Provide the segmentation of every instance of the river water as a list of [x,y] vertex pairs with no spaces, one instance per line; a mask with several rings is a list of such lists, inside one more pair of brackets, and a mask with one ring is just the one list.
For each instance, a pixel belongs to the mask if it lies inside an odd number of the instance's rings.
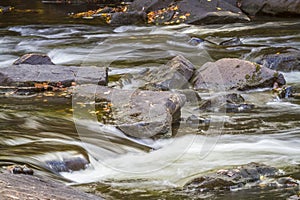
[[[285,189],[247,189],[234,192],[200,193],[184,192],[179,189],[193,177],[223,168],[254,162],[263,163],[277,167],[296,177],[300,175],[300,100],[295,99],[277,100],[269,90],[255,90],[243,94],[247,102],[255,104],[255,108],[249,112],[231,113],[213,113],[205,114],[219,119],[222,123],[209,127],[209,131],[179,130],[185,132],[171,139],[149,140],[138,140],[127,137],[112,127],[101,127],[93,120],[74,119],[71,99],[58,98],[54,100],[45,97],[25,98],[0,98],[0,166],[17,163],[26,164],[35,169],[36,173],[74,185],[78,185],[92,192],[104,194],[107,198],[118,199],[200,199],[204,198],[219,199],[259,199],[284,199],[298,191]],[[10,65],[20,56],[26,53],[46,53],[55,64],[82,66],[108,66],[111,81],[126,73],[138,73],[149,67],[156,67],[177,55],[183,55],[199,67],[205,62],[225,57],[248,58],[252,53],[265,49],[273,49],[283,47],[291,47],[300,49],[300,19],[269,19],[243,24],[196,26],[189,25],[167,26],[132,26],[110,27],[97,25],[95,21],[80,21],[76,25],[73,19],[66,18],[66,13],[83,8],[69,7],[63,9],[34,2],[35,12],[30,12],[0,16],[0,67]],[[89,160],[91,164],[85,170],[70,172],[54,173],[46,163],[52,160],[61,160],[75,157],[81,157]],[[221,47],[208,42],[196,46],[188,45],[190,37],[198,37],[211,41],[221,41],[239,36],[244,44],[234,47]],[[300,89],[300,72],[288,72],[284,74],[288,84]],[[20,10],[26,9],[31,5],[20,5]]]

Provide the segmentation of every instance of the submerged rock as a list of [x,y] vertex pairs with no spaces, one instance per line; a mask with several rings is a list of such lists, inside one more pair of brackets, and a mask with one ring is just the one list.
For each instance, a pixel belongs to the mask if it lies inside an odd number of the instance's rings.
[[[151,91],[133,90],[121,90],[100,86],[86,85],[86,86],[75,87],[75,96],[76,100],[82,102],[90,100],[88,99],[93,99],[102,105],[106,104],[104,111],[109,114],[112,119],[111,124],[115,126],[127,135],[138,138],[149,138],[157,135],[170,136],[172,135],[172,123],[174,123],[180,119],[180,111],[185,102],[185,96],[174,92]],[[97,119],[103,123],[108,123],[103,118]]]
[[205,64],[199,69],[197,70],[194,78],[193,79],[194,88],[197,90],[201,89],[224,90],[229,90],[233,89],[242,90],[246,90],[260,88],[272,88],[274,83],[276,82],[280,85],[285,85],[285,80],[282,74],[263,66],[246,61],[237,59],[225,58],[219,60],[215,62],[209,62]]
[[236,37],[234,38],[232,38],[228,40],[223,41],[218,45],[225,46],[238,46],[243,44],[241,40],[239,39],[241,38]]
[[254,108],[255,106],[252,104],[245,103],[245,101],[243,97],[239,94],[235,93],[231,93],[226,95],[221,95],[204,100],[202,102],[200,106],[200,110],[209,111],[213,111],[217,108],[218,109],[223,109],[224,112],[234,112],[232,113],[243,112],[248,111]]
[[46,84],[51,86],[60,87],[70,87],[75,81],[77,84],[90,83],[96,83],[100,85],[107,85],[108,80],[107,69],[98,67],[77,67],[69,66],[47,65],[29,65],[21,64],[19,65],[14,65],[2,68],[0,68],[0,86],[8,86],[27,87],[31,87],[40,86],[36,84]]
[[194,188],[198,190],[209,189],[207,190],[222,189],[229,190],[233,187],[241,187],[247,183],[254,182],[258,184],[262,177],[273,177],[279,174],[279,172],[276,168],[269,166],[257,163],[248,163],[250,164],[239,166],[234,168],[226,169],[221,169],[214,173],[209,173],[203,176],[194,179],[190,182],[186,183],[184,187],[190,189]]
[[193,37],[188,41],[188,45],[189,44],[193,46],[199,45],[200,43],[204,42],[204,40],[200,38],[194,37]]
[[26,54],[24,55],[18,59],[12,64],[17,65],[24,64],[35,65],[54,65],[54,64],[48,56],[44,54]]

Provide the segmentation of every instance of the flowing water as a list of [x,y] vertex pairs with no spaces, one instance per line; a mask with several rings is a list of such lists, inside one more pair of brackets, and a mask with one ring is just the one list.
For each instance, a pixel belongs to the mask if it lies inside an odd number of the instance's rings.
[[[207,114],[222,122],[209,126],[209,131],[180,130],[174,139],[140,140],[129,138],[112,127],[100,126],[93,120],[74,119],[71,99],[33,98],[0,98],[0,166],[17,163],[26,164],[36,169],[36,173],[72,184],[83,184],[85,188],[93,192],[100,193],[114,199],[183,199],[187,198],[250,199],[254,196],[258,199],[284,199],[298,191],[283,189],[251,189],[234,192],[221,192],[216,194],[184,192],[179,189],[193,177],[225,167],[256,162],[272,165],[296,176],[300,174],[300,99],[277,100],[269,90],[257,90],[242,94],[248,102],[255,104],[255,108],[249,112],[231,113],[211,113]],[[67,10],[72,11],[72,7],[61,9],[36,3],[35,8],[44,12],[32,12],[15,15],[0,15],[0,67],[10,65],[21,55],[34,52],[48,54],[55,64],[82,66],[109,66],[110,81],[116,80],[120,75],[128,73],[138,73],[149,67],[156,67],[177,55],[184,55],[198,67],[205,62],[225,57],[248,58],[251,53],[266,49],[289,47],[300,49],[300,19],[268,19],[245,24],[197,26],[188,25],[168,26],[132,26],[110,27],[94,24],[96,22],[84,21],[85,24],[75,24],[73,19],[65,18]],[[91,164],[84,170],[69,172],[54,173],[47,164],[48,161],[58,161],[74,157],[81,157],[89,160]],[[219,41],[239,36],[244,44],[234,47],[223,47],[207,42],[194,46],[187,44],[191,36],[213,41]],[[300,90],[300,72],[286,72],[285,76],[288,84]]]

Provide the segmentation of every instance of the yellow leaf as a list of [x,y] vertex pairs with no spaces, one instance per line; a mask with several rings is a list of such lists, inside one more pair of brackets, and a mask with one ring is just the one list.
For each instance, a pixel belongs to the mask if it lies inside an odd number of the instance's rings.
[[217,10],[223,10],[219,7],[217,7]]
[[185,21],[186,17],[187,16],[183,15],[178,17],[180,18],[178,19],[184,19]]

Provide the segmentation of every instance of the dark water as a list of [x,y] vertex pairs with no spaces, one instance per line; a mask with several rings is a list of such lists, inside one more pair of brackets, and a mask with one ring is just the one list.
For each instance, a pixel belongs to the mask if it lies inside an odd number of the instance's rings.
[[[68,182],[85,185],[84,188],[93,192],[98,192],[114,199],[200,199],[204,198],[219,199],[284,199],[296,193],[300,189],[257,188],[233,192],[201,193],[184,192],[180,189],[191,177],[226,167],[248,163],[253,161],[271,165],[282,169],[291,174],[299,175],[300,151],[300,99],[276,100],[269,90],[255,90],[243,94],[246,101],[255,104],[255,109],[250,112],[232,113],[204,113],[203,116],[213,118],[220,123],[210,127],[208,131],[201,134],[194,130],[185,129],[173,139],[150,140],[144,141],[129,138],[112,127],[99,126],[93,119],[75,119],[73,115],[72,99],[38,96],[30,98],[0,98],[0,166],[16,163],[31,165],[37,173]],[[156,67],[178,54],[184,55],[198,67],[205,62],[225,57],[248,58],[251,53],[267,49],[286,47],[300,48],[300,19],[268,19],[245,24],[194,26],[187,25],[156,27],[152,26],[132,26],[110,27],[100,25],[90,21],[75,21],[67,17],[67,13],[87,9],[81,6],[65,6],[43,5],[38,1],[29,1],[25,4],[21,1],[1,1],[1,5],[14,5],[18,12],[0,16],[0,68],[10,64],[21,55],[34,52],[48,54],[55,64],[83,66],[109,66],[111,79],[126,73],[137,73],[148,67]],[[91,163],[87,169],[76,172],[53,173],[46,163],[50,160],[60,160],[79,157],[88,159]],[[208,43],[192,46],[187,43],[192,35],[212,41],[221,41],[238,35],[244,44],[234,47],[222,47]],[[287,72],[285,76],[289,85],[293,85],[296,89],[300,88],[300,72]],[[155,151],[149,151],[148,145],[159,149]],[[201,93],[200,96],[205,97],[215,94]],[[27,9],[33,9],[34,12],[22,12]]]

